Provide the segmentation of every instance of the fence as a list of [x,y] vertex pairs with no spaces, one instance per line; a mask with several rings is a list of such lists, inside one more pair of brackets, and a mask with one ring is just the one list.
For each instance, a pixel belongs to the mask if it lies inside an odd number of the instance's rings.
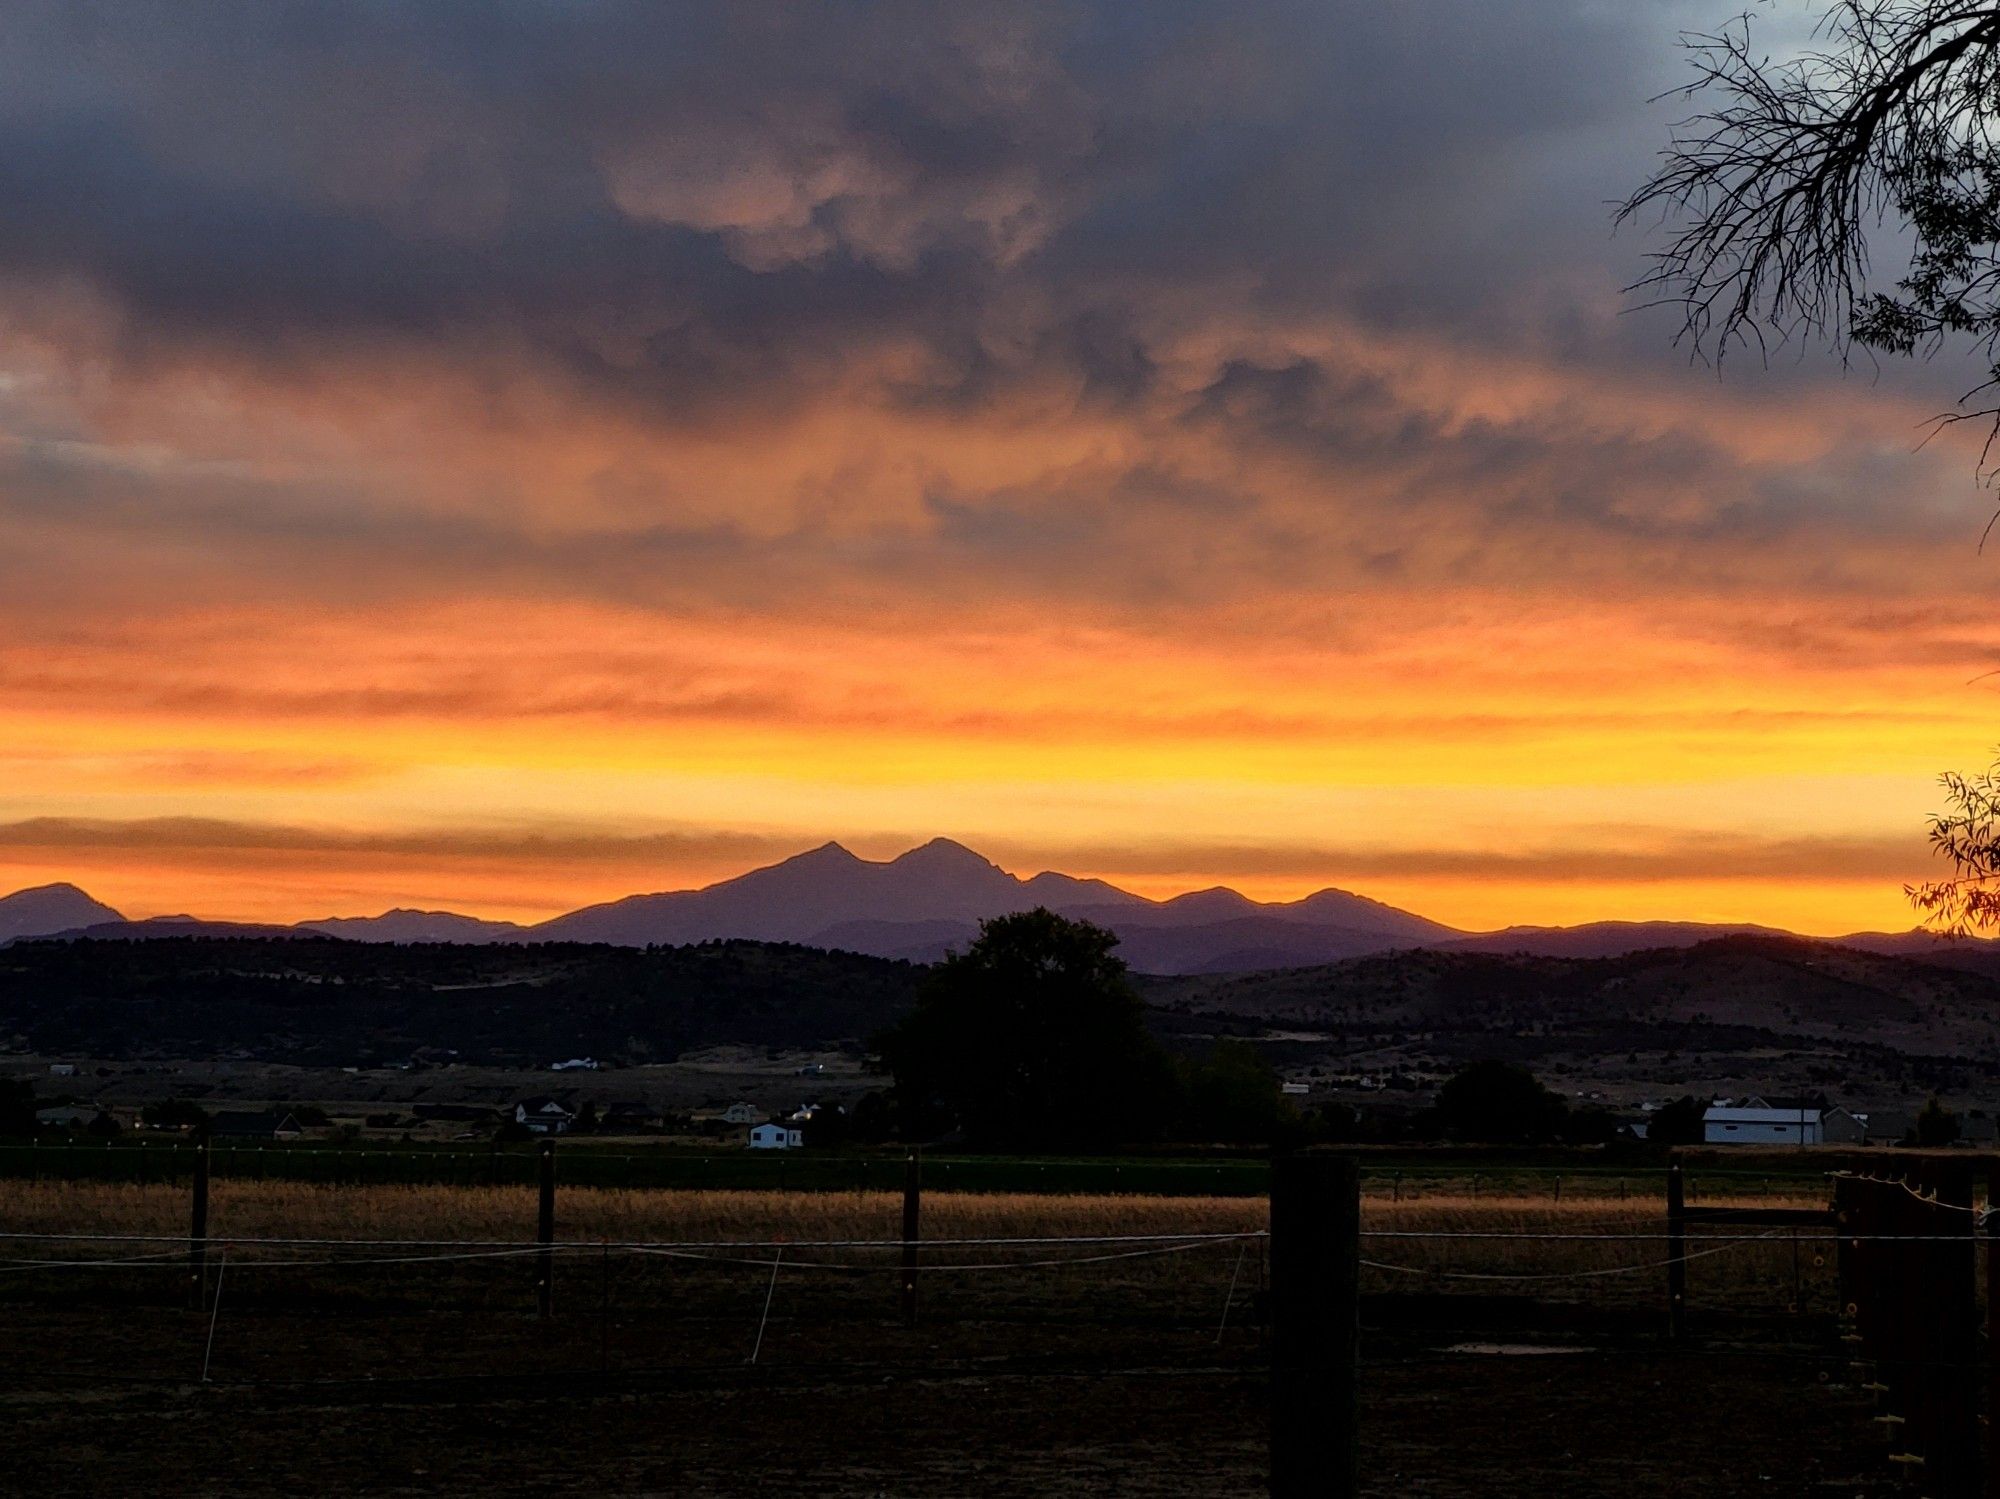
[[[1274,1493],[1352,1494],[1365,1436],[1360,1330],[1365,1321],[1378,1357],[1436,1358],[1429,1340],[1405,1353],[1392,1318],[1448,1291],[1485,1310],[1497,1293],[1574,1299],[1575,1326],[1622,1308],[1628,1327],[1649,1325],[1698,1368],[1722,1300],[1718,1265],[1765,1265],[1728,1294],[1743,1302],[1777,1286],[1785,1247],[1811,1243],[1815,1260],[1838,1247],[1833,1278],[1859,1385],[1878,1401],[1892,1452],[1941,1498],[1979,1492],[1978,1426],[1964,1412],[1987,1376],[1977,1339],[1970,1181],[1836,1176],[1832,1209],[1729,1202],[1690,1191],[1685,1168],[1577,1189],[1540,1181],[1535,1199],[1495,1199],[1489,1184],[1463,1224],[1391,1178],[1366,1183],[1353,1157],[1309,1156],[1273,1162],[1268,1225],[1187,1222],[1104,1232],[939,1233],[925,1202],[940,1163],[894,1160],[898,1180],[878,1232],[842,1235],[579,1236],[561,1207],[583,1150],[531,1154],[533,1227],[521,1236],[213,1232],[215,1149],[189,1151],[171,1190],[186,1185],[186,1232],[10,1232],[0,1243],[0,1286],[84,1271],[134,1309],[158,1304],[162,1277],[185,1276],[184,1316],[156,1342],[179,1338],[203,1379],[269,1379],[286,1358],[325,1360],[377,1309],[397,1312],[393,1358],[415,1368],[478,1321],[528,1313],[543,1329],[544,1372],[572,1365],[664,1377],[678,1370],[764,1369],[777,1326],[781,1353],[794,1359],[832,1339],[853,1364],[887,1367],[948,1326],[956,1355],[992,1369],[1022,1367],[1014,1329],[1032,1320],[1037,1348],[1102,1351],[1117,1371],[1177,1369],[1202,1379],[1268,1370],[1269,1464]],[[467,1361],[499,1357],[512,1335],[463,1342]],[[448,1323],[435,1314],[446,1275],[466,1315]],[[134,1337],[105,1356],[129,1362],[154,1345]],[[269,1317],[261,1344],[231,1318]],[[817,1285],[814,1322],[800,1321],[804,1284]]]

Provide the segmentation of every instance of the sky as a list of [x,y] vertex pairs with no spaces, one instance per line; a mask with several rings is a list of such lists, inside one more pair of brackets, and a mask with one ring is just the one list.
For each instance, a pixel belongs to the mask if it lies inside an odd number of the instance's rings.
[[1976,482],[1977,434],[1926,435],[1974,374],[1962,360],[1847,368],[1817,348],[1704,365],[1673,344],[1674,316],[1624,293],[1660,236],[1610,219],[1666,140],[1681,30],[1719,26],[1741,6],[1589,0],[924,5],[99,5],[10,3],[0,77],[0,773],[0,889],[70,879],[130,913],[294,920],[412,905],[526,919],[633,892],[695,886],[834,838],[871,857],[947,834],[1024,873],[1051,866],[1158,894],[1226,882],[1265,899],[1345,886],[1465,927],[1639,917],[1764,921],[1818,933],[1913,924],[1901,884],[1936,872],[1923,835],[1940,771],[1985,766],[2000,738],[2000,557],[1977,550],[1997,497]]

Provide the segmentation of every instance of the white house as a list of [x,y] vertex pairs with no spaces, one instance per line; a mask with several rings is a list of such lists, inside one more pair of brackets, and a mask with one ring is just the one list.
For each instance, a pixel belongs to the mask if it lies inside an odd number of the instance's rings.
[[1822,1107],[1807,1101],[1772,1103],[1753,1098],[1740,1104],[1712,1103],[1703,1114],[1704,1144],[1815,1145],[1823,1142]]
[[762,1121],[765,1116],[764,1111],[746,1101],[739,1101],[726,1108],[721,1116],[724,1122],[734,1124],[754,1124]]
[[51,1063],[48,1068],[48,1073],[52,1076],[74,1076],[77,1070],[75,1064],[69,1063]]
[[514,1110],[514,1120],[535,1134],[559,1134],[566,1131],[575,1118],[575,1112],[554,1098],[536,1097],[518,1102]]
[[804,1134],[801,1130],[773,1123],[763,1123],[752,1127],[748,1133],[748,1149],[790,1149],[802,1147]]

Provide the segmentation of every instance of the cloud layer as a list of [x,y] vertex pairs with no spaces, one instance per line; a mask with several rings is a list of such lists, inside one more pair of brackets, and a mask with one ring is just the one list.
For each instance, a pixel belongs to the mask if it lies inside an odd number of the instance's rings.
[[[1969,455],[1954,438],[1918,447],[1958,382],[1950,368],[1847,378],[1818,357],[1716,377],[1667,346],[1668,319],[1626,307],[1645,241],[1610,236],[1606,206],[1647,172],[1680,26],[1716,22],[1702,6],[1243,4],[656,6],[16,6],[0,84],[0,820],[10,828],[210,829],[215,836],[6,839],[0,868],[53,879],[89,860],[111,896],[248,914],[319,914],[335,898],[487,899],[529,916],[626,879],[659,888],[816,840],[949,832],[1041,862],[1161,882],[1235,877],[1275,894],[1346,878],[1466,921],[1613,914],[1773,916],[1822,929],[1900,921],[1899,879],[1921,873],[1929,775],[1984,753],[2000,643]],[[320,829],[261,845],[254,888],[232,828]]]

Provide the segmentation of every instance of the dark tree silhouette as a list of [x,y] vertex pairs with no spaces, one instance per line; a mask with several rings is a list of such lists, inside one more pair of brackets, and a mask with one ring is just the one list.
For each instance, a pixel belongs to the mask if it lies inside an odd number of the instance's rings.
[[[1931,352],[1958,338],[1980,353],[1988,369],[1950,420],[1986,418],[2000,434],[2000,406],[1979,399],[2000,383],[2000,166],[2000,7],[1931,0],[1838,0],[1821,17],[1811,51],[1776,60],[1753,44],[1750,17],[1719,33],[1686,38],[1696,77],[1681,92],[1698,110],[1676,126],[1659,170],[1618,211],[1620,221],[1658,214],[1673,230],[1638,288],[1681,307],[1684,336],[1707,357],[1807,336],[1899,355]],[[1887,247],[1883,260],[1901,271],[1885,284],[1875,276],[1872,250]]]
[[1526,1069],[1496,1060],[1484,1060],[1461,1069],[1441,1086],[1434,1105],[1438,1122],[1448,1135],[1461,1140],[1490,1143],[1535,1143],[1559,1138],[1569,1117],[1565,1100],[1548,1090]]
[[[1987,478],[2000,430],[2000,121],[2000,6],[1933,0],[1838,0],[1821,17],[1812,51],[1777,60],[1753,45],[1749,16],[1720,33],[1687,38],[1696,77],[1682,92],[1699,107],[1676,127],[1658,172],[1619,209],[1619,221],[1656,213],[1674,229],[1638,287],[1683,309],[1682,338],[1719,361],[1734,347],[1819,337],[1845,352],[1853,346],[1895,355],[1927,355],[1956,344],[1976,355],[1985,369],[1942,424],[1979,419],[1989,426],[1979,465]],[[1980,775],[1943,778],[1953,809],[1932,820],[1932,846],[1952,862],[1953,876],[1906,890],[1926,919],[1955,933],[2000,925],[2000,850],[1994,842],[2000,763]],[[1876,277],[1874,248],[1895,272]]]
[[1933,1095],[1915,1119],[1910,1136],[1911,1142],[1920,1147],[1937,1148],[1951,1145],[1961,1137],[1961,1126],[1958,1116]]
[[1654,1110],[1648,1123],[1646,1139],[1654,1143],[1672,1145],[1698,1144],[1704,1140],[1704,1106],[1691,1095],[1685,1095]]
[[1953,866],[1950,877],[1905,887],[1908,896],[1931,925],[1957,935],[2000,926],[2000,765],[1970,776],[1950,772],[1940,778],[1951,809],[1931,818],[1929,836],[1934,851]]
[[978,1145],[1011,1148],[1092,1147],[1159,1136],[1173,1094],[1166,1059],[1143,1027],[1143,1004],[1129,983],[1125,964],[1111,953],[1118,938],[1104,929],[1041,909],[984,921],[976,943],[938,964],[911,1014],[877,1040],[882,1062],[894,1077],[894,1091],[906,1138],[958,1129]]
[[35,1132],[36,1098],[32,1084],[23,1080],[5,1079],[0,1081],[0,1137],[29,1136]]

